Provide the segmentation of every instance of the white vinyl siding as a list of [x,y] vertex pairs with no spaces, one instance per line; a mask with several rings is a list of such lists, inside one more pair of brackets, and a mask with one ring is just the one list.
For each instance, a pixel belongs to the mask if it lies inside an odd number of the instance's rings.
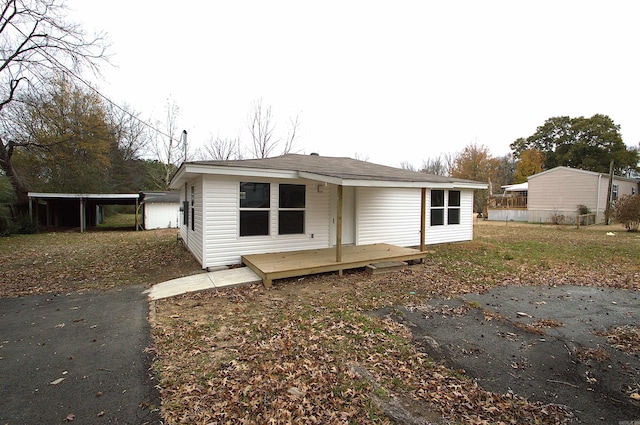
[[356,197],[358,204],[356,220],[357,245],[380,243],[386,243],[401,246],[420,246],[420,217],[421,209],[420,205],[421,195],[421,189],[399,188],[378,188],[362,187],[357,189]]
[[177,228],[182,217],[179,210],[179,203],[159,202],[156,203],[150,202],[149,203],[145,203],[144,210],[145,215],[144,220],[146,230],[165,228]]
[[[431,226],[429,207],[431,204],[431,191],[427,189],[426,202],[426,233],[425,244],[429,245],[434,244],[472,240],[473,236],[473,190],[460,190],[460,224],[447,224],[446,209],[445,210],[445,225]],[[445,191],[445,197],[449,196],[446,190]]]
[[[402,246],[420,246],[420,235],[421,189],[400,188],[372,188],[362,187],[357,189],[357,197],[358,203],[356,223],[357,229],[357,244],[387,243]],[[460,190],[460,224],[436,226],[430,227],[430,190],[426,190],[426,237],[425,244],[432,244],[472,240],[473,234],[473,190]],[[445,189],[445,196],[449,195]],[[445,214],[445,224],[447,219]]]
[[[181,237],[188,248],[202,265],[203,259],[203,246],[202,242],[203,238],[203,179],[200,177],[189,182],[181,191],[181,202],[188,200],[187,210],[188,218],[188,224],[183,224],[183,211],[180,212],[180,231]],[[191,196],[191,187],[194,186],[194,218],[195,220],[192,231]],[[186,198],[185,195],[185,188],[186,190]]]
[[[289,251],[327,247],[329,239],[329,191],[318,192],[317,184],[300,180],[285,180],[271,181],[258,178],[242,178],[242,180],[226,177],[205,176],[206,218],[204,241],[205,259],[203,267],[222,266],[241,263],[241,255],[260,253]],[[270,234],[265,236],[239,236],[239,190],[240,182],[266,182],[271,184],[270,197]],[[288,184],[306,184],[305,234],[278,235],[279,183]]]

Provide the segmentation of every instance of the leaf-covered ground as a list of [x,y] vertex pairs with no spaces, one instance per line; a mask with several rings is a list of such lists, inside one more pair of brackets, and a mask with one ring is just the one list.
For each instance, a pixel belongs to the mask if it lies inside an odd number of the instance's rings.
[[[413,346],[410,332],[397,323],[374,318],[367,312],[383,307],[419,303],[435,297],[450,297],[469,292],[480,292],[496,285],[593,285],[640,290],[640,235],[605,227],[577,229],[544,226],[479,223],[473,242],[435,246],[435,254],[423,265],[416,265],[392,274],[371,276],[361,271],[348,272],[342,279],[333,274],[278,281],[270,291],[259,286],[188,295],[157,302],[153,329],[155,361],[165,423],[337,423],[389,423],[402,420],[402,412],[408,411],[433,423],[525,423],[556,424],[570,418],[561,406],[534,404],[515,395],[488,393],[459,371],[450,370],[432,361]],[[67,292],[88,288],[103,289],[132,284],[148,285],[201,271],[199,266],[177,241],[175,229],[140,232],[50,233],[0,238],[0,296],[5,297],[36,293]],[[610,329],[608,336],[612,345],[633,353],[639,352],[638,328]],[[616,236],[605,235],[612,229]]]
[[160,378],[164,420],[171,423],[391,423],[397,406],[433,423],[509,424],[514,423],[560,424],[572,417],[562,406],[533,404],[515,395],[488,393],[462,373],[437,365],[413,346],[410,331],[396,323],[375,318],[366,312],[386,306],[416,304],[434,297],[453,297],[459,294],[482,291],[496,285],[593,285],[640,290],[640,237],[619,231],[614,237],[605,235],[610,228],[580,229],[486,224],[478,225],[474,242],[438,246],[427,262],[392,274],[372,276],[362,271],[351,272],[340,278],[333,274],[278,281],[270,291],[258,286],[182,296],[157,302],[154,332],[157,359],[155,368]]
[[200,267],[190,254],[176,241],[176,229],[148,231],[110,231],[79,233],[75,232],[44,233],[32,235],[18,235],[0,239],[0,298],[38,293],[69,292],[81,289],[107,289],[118,286],[133,284],[155,284],[169,279],[199,272]]

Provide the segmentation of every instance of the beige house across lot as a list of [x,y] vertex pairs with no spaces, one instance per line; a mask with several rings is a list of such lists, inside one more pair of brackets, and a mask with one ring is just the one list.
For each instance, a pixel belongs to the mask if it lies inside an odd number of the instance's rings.
[[[530,176],[526,185],[517,186],[518,192],[514,195],[514,191],[507,191],[501,196],[495,196],[491,198],[488,208],[488,219],[495,221],[526,221],[534,223],[549,223],[560,217],[567,223],[576,223],[581,205],[595,215],[595,223],[602,223],[605,219],[605,213],[608,202],[610,178],[609,174],[589,171],[561,166]],[[612,202],[624,195],[632,195],[637,194],[639,190],[640,180],[626,177],[614,176],[610,195]]]

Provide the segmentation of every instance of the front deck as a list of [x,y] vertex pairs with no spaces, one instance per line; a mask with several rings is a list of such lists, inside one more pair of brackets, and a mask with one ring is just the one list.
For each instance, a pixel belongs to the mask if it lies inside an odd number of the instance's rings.
[[337,271],[341,274],[345,270],[364,267],[373,263],[393,261],[400,261],[421,260],[425,259],[429,252],[410,248],[405,248],[387,244],[375,244],[371,245],[351,246],[342,246],[341,262],[336,261],[336,249],[332,248],[248,255],[242,256],[242,262],[260,276],[266,288],[271,287],[273,279],[278,279]]

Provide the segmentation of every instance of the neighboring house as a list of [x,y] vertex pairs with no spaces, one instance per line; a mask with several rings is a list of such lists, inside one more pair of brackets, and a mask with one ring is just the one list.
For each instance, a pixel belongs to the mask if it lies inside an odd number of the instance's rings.
[[[528,193],[528,222],[544,222],[551,221],[554,216],[563,215],[566,221],[574,223],[578,214],[578,206],[583,205],[596,215],[596,223],[604,221],[610,177],[608,173],[600,173],[560,166],[528,177],[529,186]],[[639,180],[614,176],[611,197],[613,201],[624,195],[638,193]]]
[[524,222],[528,221],[527,201],[528,199],[528,183],[522,183],[518,184],[501,186],[503,190],[502,194],[489,197],[487,212],[487,219],[491,221],[520,221]]
[[[595,215],[595,223],[604,222],[610,178],[608,174],[594,172],[560,166],[528,177],[526,196],[523,191],[517,195],[517,189],[524,186],[513,185],[509,188],[511,195],[505,192],[502,196],[492,196],[488,210],[488,219],[500,221],[525,221],[537,223],[553,222],[561,216],[566,223],[575,223],[578,215],[579,206],[583,205]],[[627,194],[632,195],[638,193],[639,185],[639,180],[625,177],[614,176],[611,195],[612,200]]]
[[178,228],[180,216],[180,193],[176,191],[174,192],[145,192],[143,195],[142,207],[143,227],[147,230],[165,228]]
[[[182,199],[180,230],[183,241],[204,268],[239,264],[243,255],[318,249],[346,245],[363,245],[384,243],[405,247],[469,240],[473,237],[473,190],[487,188],[484,183],[414,172],[352,159],[305,155],[290,154],[272,158],[230,161],[187,162],[181,165],[171,182],[171,189],[180,189]],[[420,238],[424,226],[424,239]]]

